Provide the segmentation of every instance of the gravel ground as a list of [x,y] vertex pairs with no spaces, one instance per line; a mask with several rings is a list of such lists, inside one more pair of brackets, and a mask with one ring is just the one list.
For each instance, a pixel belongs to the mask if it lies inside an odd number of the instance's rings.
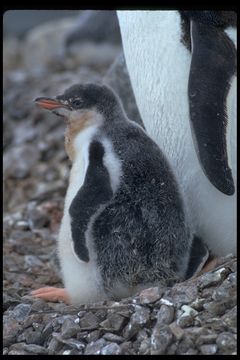
[[[64,45],[65,34],[72,33],[72,19],[64,19],[40,26],[27,34],[23,39],[10,38],[4,40],[4,150],[3,167],[4,171],[3,264],[3,305],[4,309],[3,322],[3,354],[13,355],[42,354],[74,354],[200,354],[204,355],[221,354],[236,354],[236,258],[229,255],[222,259],[222,265],[213,271],[169,288],[153,288],[145,290],[135,296],[118,302],[108,301],[90,305],[68,306],[62,303],[49,303],[30,297],[30,291],[42,286],[62,286],[56,254],[56,239],[61,219],[70,165],[64,149],[64,125],[58,117],[38,109],[32,102],[35,97],[56,95],[73,83],[91,81],[99,81],[104,78],[122,94],[124,88],[128,88],[127,97],[123,101],[130,114],[140,118],[134,103],[126,74],[120,71],[124,61],[121,54],[122,49],[120,44],[90,42],[86,44],[79,43],[66,52]],[[115,61],[116,72],[112,64],[120,53],[121,62]],[[120,83],[117,78],[122,75],[122,89],[117,89]],[[55,40],[49,49],[49,37]],[[35,44],[42,44],[39,48]]]

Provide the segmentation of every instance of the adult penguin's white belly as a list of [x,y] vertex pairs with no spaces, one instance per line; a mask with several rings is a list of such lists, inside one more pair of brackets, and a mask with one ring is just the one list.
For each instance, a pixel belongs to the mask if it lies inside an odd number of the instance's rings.
[[[177,177],[182,192],[184,196],[187,212],[194,231],[204,240],[215,254],[220,256],[236,251],[236,188],[234,194],[230,196],[218,190],[209,180],[203,171],[195,149],[190,123],[188,89],[189,75],[191,63],[191,53],[181,41],[182,35],[181,17],[177,11],[118,11],[118,15],[126,61],[138,107],[148,133],[156,141],[167,156]],[[231,169],[234,183],[236,178],[236,80],[233,76],[227,99],[227,113],[228,117],[227,132],[227,144],[228,162]],[[233,39],[234,31],[227,30],[228,35]]]

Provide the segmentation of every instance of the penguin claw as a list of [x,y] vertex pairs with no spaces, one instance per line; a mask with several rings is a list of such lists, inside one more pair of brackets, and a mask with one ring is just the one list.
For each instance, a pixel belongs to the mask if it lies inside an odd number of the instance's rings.
[[47,301],[54,302],[59,302],[57,301],[63,302],[67,304],[70,304],[70,299],[66,289],[62,288],[48,287],[44,287],[39,289],[31,291],[31,295],[36,298],[40,298]]

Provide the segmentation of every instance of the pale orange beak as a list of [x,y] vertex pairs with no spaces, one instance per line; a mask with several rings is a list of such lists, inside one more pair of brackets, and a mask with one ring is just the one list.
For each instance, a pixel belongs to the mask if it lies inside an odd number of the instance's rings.
[[37,104],[38,105],[43,108],[49,110],[53,110],[59,108],[67,108],[68,110],[68,107],[60,102],[58,100],[45,97],[38,97],[40,98],[36,98],[35,101]]

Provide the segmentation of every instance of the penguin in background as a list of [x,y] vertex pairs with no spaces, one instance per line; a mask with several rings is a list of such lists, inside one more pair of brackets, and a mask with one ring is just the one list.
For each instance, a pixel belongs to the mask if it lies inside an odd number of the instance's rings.
[[208,255],[208,250],[200,239],[193,236],[186,221],[183,204],[176,180],[164,155],[157,145],[139,125],[127,118],[119,98],[108,86],[96,84],[85,84],[83,85],[74,85],[55,98],[40,97],[35,100],[40,107],[49,110],[66,119],[65,147],[72,164],[67,192],[65,200],[64,213],[58,239],[58,251],[64,286],[64,290],[50,287],[38,289],[32,292],[33,296],[52,301],[61,300],[72,304],[87,303],[107,299],[119,299],[130,296],[144,288],[152,286],[170,285],[177,281],[181,281],[195,274],[203,265]]
[[193,231],[201,238],[203,238],[211,252],[217,256],[224,256],[230,253],[236,254],[236,143],[236,27],[237,15],[234,11],[124,11],[117,10],[126,62],[137,104],[147,132],[164,152],[174,172],[183,195],[186,207],[186,215]]

